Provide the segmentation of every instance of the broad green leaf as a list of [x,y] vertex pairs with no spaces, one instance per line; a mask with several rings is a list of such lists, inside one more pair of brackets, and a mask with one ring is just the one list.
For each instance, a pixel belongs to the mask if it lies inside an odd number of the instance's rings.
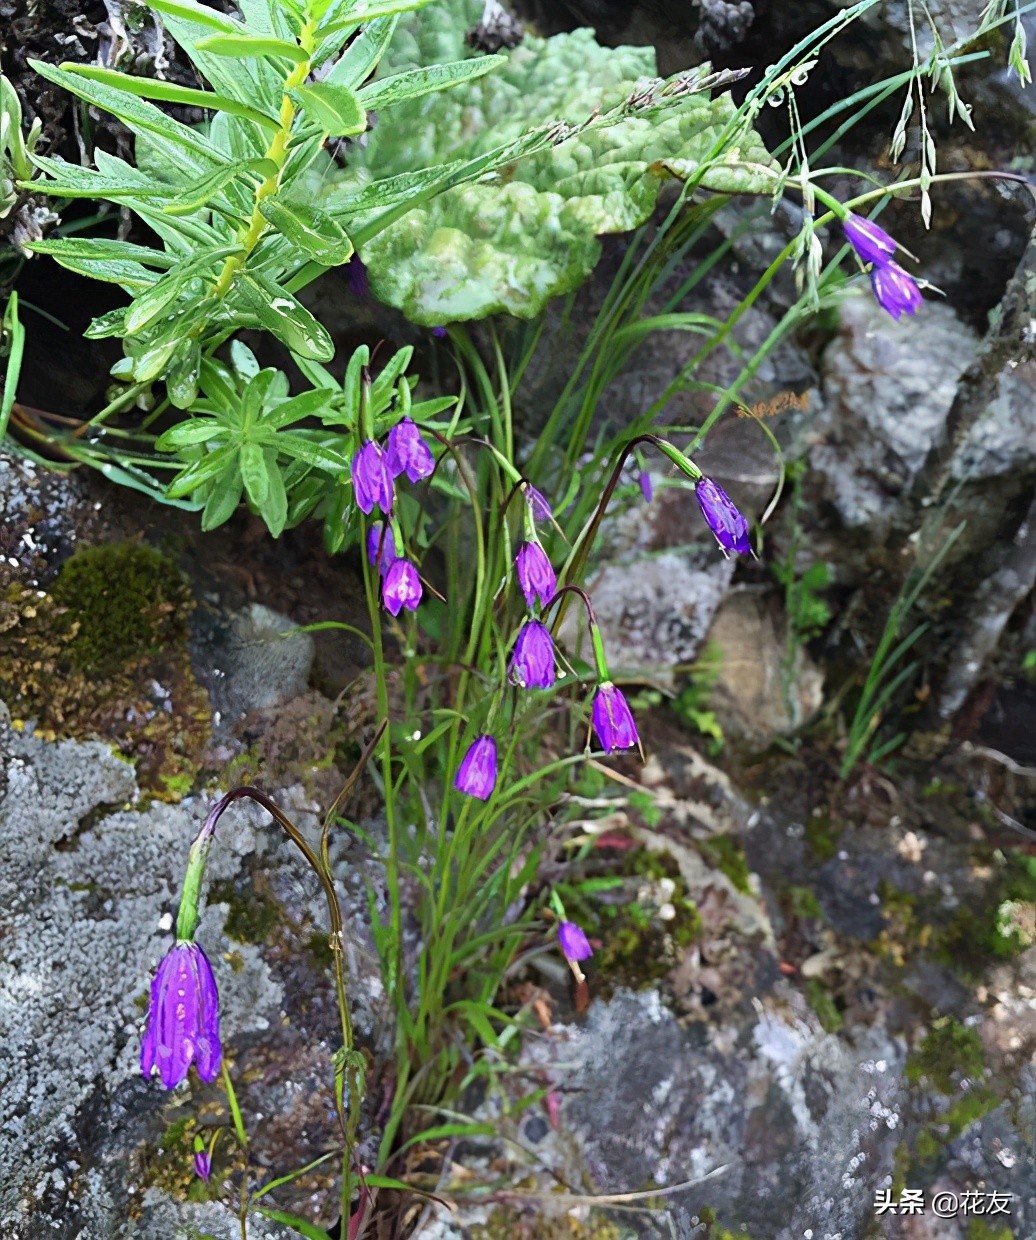
[[204,418],[192,418],[168,429],[155,442],[156,449],[161,452],[176,452],[184,448],[208,442],[226,433],[214,419]]
[[152,99],[192,107],[198,107],[230,113],[275,132],[279,127],[278,120],[234,98],[208,91],[182,86],[176,83],[126,74],[99,66],[69,62],[61,67],[78,76],[140,99]]
[[273,196],[262,201],[260,209],[265,218],[294,244],[329,268],[347,262],[353,252],[353,246],[344,229],[328,214],[305,204],[288,202]]
[[101,281],[115,283],[128,290],[146,290],[155,285],[159,275],[137,262],[125,259],[85,258],[77,258],[56,254],[55,261],[70,271]]
[[269,495],[269,475],[266,457],[261,446],[254,442],[246,442],[241,446],[239,458],[240,469],[245,491],[252,503],[261,511]]
[[264,409],[260,416],[260,428],[276,430],[306,417],[318,416],[327,409],[331,402],[331,391],[336,389],[318,388],[295,396],[271,408]]
[[233,58],[251,58],[263,56],[273,56],[286,59],[296,64],[305,63],[308,58],[306,53],[297,43],[272,37],[264,37],[245,34],[220,35],[205,37],[197,43],[198,49],[219,56]]
[[271,332],[290,349],[304,357],[318,361],[330,361],[334,354],[334,344],[328,332],[294,296],[254,272],[242,272],[233,285],[244,306],[262,326]]
[[273,537],[279,537],[284,530],[288,514],[288,503],[284,480],[277,462],[277,452],[269,447],[264,453],[268,486],[267,497],[261,508],[261,513]]
[[133,375],[134,381],[144,383],[150,382],[159,378],[163,373],[178,345],[180,340],[172,340],[159,343],[134,358]]
[[276,437],[276,442],[283,453],[288,454],[312,466],[338,475],[348,468],[348,462],[345,457],[331,449],[306,439],[299,434],[280,432]]
[[[491,74],[392,104],[391,123],[377,126],[351,155],[347,167],[332,174],[322,206],[333,212],[363,212],[347,226],[367,267],[374,294],[420,324],[437,324],[503,312],[527,318],[539,314],[548,298],[577,288],[599,260],[601,235],[634,229],[650,218],[663,183],[677,175],[719,192],[768,191],[776,166],[755,132],[739,127],[732,97],[694,90],[690,77],[668,92],[658,80],[653,50],[641,47],[602,48],[587,28],[546,39],[527,36]],[[426,68],[481,60],[465,42],[465,33],[482,18],[483,0],[442,0],[419,13],[400,18],[394,40],[381,60],[375,81],[362,88],[361,101],[372,107],[380,87]],[[393,185],[394,178],[421,178],[444,163],[453,166],[454,185],[424,187],[422,202],[406,211],[403,196],[381,217],[363,202]],[[539,133],[523,154],[506,151],[531,131]]]
[[244,30],[241,25],[217,10],[191,0],[148,0],[148,6],[161,14],[190,21],[226,34],[234,34]]
[[298,87],[293,93],[311,120],[330,136],[350,136],[363,132],[368,124],[366,114],[355,93],[347,87],[324,81]]
[[275,164],[269,160],[259,158],[239,161],[219,167],[183,191],[174,201],[162,207],[163,213],[173,215],[189,215],[205,205],[232,181],[244,173],[255,173],[266,176],[277,170]]
[[99,260],[127,260],[145,265],[167,269],[175,264],[175,257],[166,252],[128,242],[111,239],[73,237],[33,241],[25,247],[34,253],[74,259]]
[[207,532],[226,522],[233,515],[241,501],[243,493],[243,481],[238,473],[219,476],[213,483],[204,508],[201,521],[202,530]]
[[150,133],[167,144],[171,160],[175,152],[189,170],[203,171],[219,161],[217,154],[197,132],[175,120],[160,109],[142,99],[75,71],[84,65],[54,66],[38,60],[29,60],[30,65],[41,76],[117,117],[135,134]]
[[84,337],[88,339],[103,339],[117,336],[121,337],[124,333],[126,315],[129,307],[119,307],[94,318],[84,332]]
[[166,495],[170,498],[180,498],[190,494],[206,483],[210,482],[224,472],[231,472],[236,476],[240,476],[237,464],[238,448],[229,446],[223,446],[208,454],[199,461],[194,462],[179,474],[166,488]]
[[493,55],[411,70],[376,81],[358,91],[358,98],[365,109],[383,108],[400,101],[412,99],[437,91],[477,79],[507,61],[507,56]]
[[201,359],[201,345],[196,336],[182,341],[170,361],[169,368],[165,377],[166,389],[171,403],[176,407],[184,410],[189,409],[197,397]]
[[157,184],[124,161],[113,161],[121,166],[117,176],[52,158],[33,155],[33,163],[51,179],[29,183],[25,186],[43,190],[50,196],[56,197],[108,199],[112,201],[170,197],[178,191],[174,186]]
[[356,26],[378,19],[404,13],[414,12],[431,4],[435,0],[354,0],[354,3],[348,4],[340,20],[335,20],[333,13],[327,24],[320,29],[320,34],[325,37],[339,30]]

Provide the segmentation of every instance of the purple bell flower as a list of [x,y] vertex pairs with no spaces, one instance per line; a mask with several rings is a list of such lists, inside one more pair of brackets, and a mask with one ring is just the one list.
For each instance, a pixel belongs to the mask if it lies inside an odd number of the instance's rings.
[[541,606],[547,606],[551,601],[556,590],[556,575],[548,558],[540,545],[534,542],[523,542],[519,547],[515,560],[515,567],[519,584],[528,605],[531,609],[537,596]]
[[638,481],[643,498],[646,503],[650,503],[653,498],[653,488],[651,476],[648,471],[641,471],[638,477]]
[[511,681],[519,687],[528,688],[550,688],[555,682],[555,658],[552,638],[547,628],[540,621],[530,620],[525,622],[519,632],[512,656],[509,674]]
[[551,507],[541,492],[530,484],[526,483],[524,491],[525,498],[534,519],[538,521],[546,522],[551,520],[553,515]]
[[899,265],[890,261],[883,265],[875,265],[871,272],[872,290],[879,305],[897,321],[905,314],[914,315],[923,303],[921,292],[913,278]]
[[192,1061],[202,1081],[211,1082],[219,1071],[222,1060],[219,1026],[218,994],[211,966],[201,947],[193,941],[178,941],[160,963],[152,983],[147,1025],[141,1048],[141,1070],[147,1078],[157,1066],[162,1086],[171,1090],[186,1077]]
[[196,1149],[194,1155],[194,1166],[196,1175],[204,1181],[208,1182],[211,1175],[211,1158],[208,1152],[203,1148],[199,1150]]
[[395,548],[395,541],[392,531],[386,528],[382,521],[373,523],[368,532],[367,539],[368,558],[371,565],[377,567],[380,575],[384,577],[390,566],[398,559]]
[[377,506],[387,515],[391,509],[393,501],[393,482],[382,451],[376,442],[367,440],[353,457],[352,466],[352,480],[357,506],[367,515]]
[[408,559],[400,557],[395,559],[385,572],[382,589],[382,597],[384,605],[391,615],[397,616],[404,607],[412,611],[416,610],[423,595],[423,587],[416,568]]
[[696,483],[695,492],[700,508],[724,555],[730,551],[751,554],[748,521],[733,503],[723,489],[709,477],[703,477]]
[[897,245],[892,237],[873,221],[852,213],[842,224],[846,238],[863,262],[883,266],[887,264],[896,252]]
[[436,338],[441,339],[447,337],[448,333],[447,327],[443,325],[438,325],[431,328],[431,335]]
[[487,735],[481,735],[472,743],[460,764],[453,785],[458,791],[484,801],[489,799],[494,789],[497,777],[497,747],[494,737]]
[[578,962],[590,958],[593,953],[587,938],[582,928],[575,923],[563,920],[558,924],[558,940],[562,951],[567,960],[571,962]]
[[393,478],[405,472],[411,482],[416,483],[432,474],[435,466],[435,461],[416,424],[408,416],[391,428],[388,436],[385,454],[386,465]]
[[348,285],[353,295],[359,299],[365,298],[369,291],[369,283],[366,265],[363,262],[358,253],[354,252],[346,265],[345,270]]
[[630,709],[622,692],[609,680],[600,684],[595,695],[592,707],[592,723],[603,748],[608,752],[636,747],[639,743],[637,728]]

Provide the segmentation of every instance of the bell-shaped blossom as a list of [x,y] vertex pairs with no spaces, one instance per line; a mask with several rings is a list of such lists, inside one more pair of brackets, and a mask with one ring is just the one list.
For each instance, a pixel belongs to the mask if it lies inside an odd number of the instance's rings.
[[842,223],[845,237],[863,262],[884,265],[890,261],[896,252],[897,245],[893,238],[875,222],[852,213]]
[[653,487],[650,473],[645,470],[641,470],[638,476],[638,482],[643,498],[646,503],[650,503],[653,498]]
[[209,1181],[211,1174],[211,1157],[208,1151],[203,1146],[199,1149],[196,1143],[194,1154],[194,1166],[196,1175],[204,1181]]
[[610,681],[604,681],[598,687],[592,706],[592,724],[603,748],[608,752],[636,747],[640,742],[635,722],[625,697],[615,684]]
[[530,484],[526,483],[524,491],[525,498],[534,519],[543,522],[549,522],[553,516],[551,507],[541,492]]
[[481,735],[472,743],[460,764],[453,785],[458,791],[484,801],[489,799],[494,789],[497,777],[497,747],[495,739],[488,735]]
[[516,573],[519,584],[528,605],[531,609],[537,596],[541,606],[547,606],[553,598],[556,590],[556,575],[548,558],[538,542],[523,542],[519,547],[515,560]]
[[916,282],[904,269],[894,262],[889,262],[883,265],[875,265],[871,272],[871,282],[874,295],[879,305],[897,321],[905,314],[914,315],[923,303],[923,298]]
[[157,1068],[162,1086],[171,1090],[185,1078],[193,1062],[202,1081],[211,1082],[219,1071],[222,1059],[219,1025],[218,994],[211,966],[201,947],[193,941],[178,941],[160,962],[151,989],[149,1012],[141,1050],[141,1069],[146,1078]]
[[382,450],[376,442],[367,440],[353,457],[352,466],[352,478],[356,504],[367,515],[377,506],[387,515],[391,509],[393,501],[393,481]]
[[710,478],[702,477],[696,484],[695,490],[700,509],[725,556],[729,551],[751,554],[748,521],[732,502],[724,490]]
[[578,962],[590,958],[592,954],[592,950],[588,940],[582,928],[573,922],[562,920],[558,927],[558,936],[559,944],[564,955],[569,962]]
[[405,417],[389,431],[385,453],[386,464],[393,478],[405,473],[413,484],[432,475],[435,465],[434,458],[414,420]]
[[555,658],[553,642],[549,631],[540,621],[530,620],[523,624],[516,640],[509,671],[510,680],[521,688],[550,688],[555,682]]
[[403,608],[413,611],[417,609],[423,595],[423,587],[416,567],[406,558],[401,557],[394,560],[385,573],[382,588],[382,597],[385,608],[396,617]]
[[368,557],[371,565],[377,567],[380,574],[383,578],[392,564],[397,558],[393,533],[381,522],[374,522],[368,531],[367,540]]

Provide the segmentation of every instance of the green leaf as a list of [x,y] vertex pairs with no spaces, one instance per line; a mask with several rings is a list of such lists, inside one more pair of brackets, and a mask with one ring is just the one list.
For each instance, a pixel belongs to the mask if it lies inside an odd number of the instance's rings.
[[330,361],[334,354],[334,343],[326,330],[304,306],[291,294],[254,272],[243,272],[238,277],[233,286],[245,308],[257,319],[260,325],[270,331],[289,348],[303,357],[322,362]]
[[178,216],[189,216],[205,205],[228,184],[244,173],[256,173],[265,177],[277,171],[276,166],[272,161],[260,158],[241,160],[217,168],[183,191],[176,200],[162,207],[163,213]]
[[[504,312],[528,319],[540,313],[547,299],[577,288],[599,261],[601,235],[632,230],[650,218],[664,182],[677,173],[706,188],[725,192],[769,190],[776,167],[758,136],[740,123],[732,97],[689,88],[682,76],[677,90],[658,84],[643,104],[646,83],[657,81],[654,51],[640,47],[601,48],[587,28],[546,39],[527,36],[490,75],[471,78],[424,96],[394,101],[390,123],[376,127],[350,156],[347,168],[333,173],[322,205],[332,212],[363,213],[347,227],[368,269],[373,293],[417,323],[432,325]],[[374,80],[360,92],[366,106],[378,100],[377,91],[432,66],[478,65],[481,59],[465,42],[465,33],[482,17],[482,0],[444,0],[402,20]],[[373,214],[380,204],[391,207],[384,217]]]
[[74,258],[56,253],[55,260],[61,266],[69,270],[96,280],[118,284],[128,290],[148,290],[158,281],[158,275],[137,262],[125,259],[85,258]]
[[3,344],[5,336],[8,342],[3,382],[0,388],[0,442],[5,437],[15,398],[24,351],[25,331],[19,317],[17,292],[11,292],[0,323],[0,344]]
[[298,87],[292,93],[304,109],[308,117],[330,136],[348,136],[362,133],[368,124],[366,114],[355,92],[347,87],[324,81]]
[[143,294],[136,299],[126,316],[124,332],[125,336],[133,336],[142,331],[164,312],[190,282],[202,273],[214,267],[216,263],[242,251],[236,246],[227,246],[219,249],[204,251],[192,258],[178,264],[166,273]]
[[238,473],[220,475],[213,483],[202,514],[201,523],[202,530],[207,532],[224,523],[231,518],[239,505],[243,494],[243,481]]
[[263,199],[260,209],[265,218],[295,245],[328,267],[336,266],[348,261],[353,252],[352,243],[341,225],[327,213],[305,204],[288,202],[276,197]]
[[246,442],[241,446],[239,458],[240,470],[246,495],[261,513],[269,494],[269,474],[266,458],[261,446],[254,442]]
[[99,66],[69,62],[62,66],[66,71],[140,99],[152,99],[190,107],[198,107],[225,112],[250,121],[275,133],[280,126],[277,119],[233,98],[213,92],[182,86],[175,83],[127,74]]
[[175,264],[175,257],[166,252],[124,241],[109,239],[73,237],[30,242],[25,248],[36,254],[48,254],[55,257],[88,260],[127,260],[145,265],[167,269]]
[[155,441],[155,449],[161,452],[176,452],[185,448],[208,442],[225,434],[224,429],[212,418],[191,418],[168,429]]
[[167,144],[171,160],[178,154],[181,162],[190,170],[201,171],[220,161],[217,154],[201,135],[144,100],[76,71],[84,65],[56,66],[30,59],[30,66],[44,78],[114,115],[136,134],[150,134]]
[[411,70],[376,81],[358,91],[358,97],[363,107],[369,110],[383,108],[398,102],[411,99],[479,78],[507,61],[507,56],[492,55]]
[[331,404],[331,392],[338,389],[317,388],[286,400],[272,408],[264,409],[260,416],[259,424],[262,429],[276,430],[307,417],[318,416]]
[[320,444],[304,438],[301,435],[281,432],[275,437],[280,451],[317,468],[339,475],[348,468],[348,460],[339,453]]
[[285,528],[288,514],[288,500],[283,477],[277,462],[277,452],[272,449],[267,449],[264,454],[267,468],[268,496],[261,509],[261,513],[272,536],[278,538]]
[[217,30],[226,34],[234,34],[244,29],[241,25],[217,10],[191,0],[147,0],[149,7],[164,15],[191,21],[203,26]]
[[197,48],[214,55],[232,58],[251,58],[263,56],[279,57],[290,61],[295,64],[305,63],[308,59],[307,53],[296,43],[278,38],[235,33],[230,35],[219,35],[209,36],[197,42]]
[[[331,68],[324,80],[352,88],[359,87],[374,70],[387,49],[398,23],[398,18],[394,16],[371,21],[349,45],[347,49]],[[314,64],[318,66],[341,49],[341,35],[334,35],[322,43],[314,57]]]
[[378,19],[416,11],[430,5],[434,0],[353,0],[340,20],[333,20],[318,32],[324,37],[339,30],[357,26]]
[[120,337],[124,335],[125,320],[129,307],[119,307],[94,318],[84,332],[84,337],[88,339],[103,339],[117,336]]
[[305,1219],[283,1211],[273,1209],[263,1206],[256,1206],[256,1211],[263,1216],[292,1228],[307,1240],[331,1240],[329,1233]]

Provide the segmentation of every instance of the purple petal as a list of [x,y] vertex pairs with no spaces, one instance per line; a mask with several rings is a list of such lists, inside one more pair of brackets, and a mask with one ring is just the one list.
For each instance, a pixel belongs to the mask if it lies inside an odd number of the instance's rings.
[[600,683],[594,699],[592,709],[592,723],[603,748],[608,752],[636,747],[639,741],[636,725],[624,695],[611,681]]
[[575,923],[568,921],[560,921],[558,928],[558,934],[559,944],[563,953],[568,960],[577,962],[590,958],[592,954],[592,949],[583,930]]
[[385,573],[382,592],[383,602],[386,608],[393,616],[397,616],[404,607],[412,611],[417,609],[423,595],[423,587],[416,567],[406,558],[396,558]]
[[890,262],[883,266],[875,266],[871,273],[872,290],[879,305],[897,321],[904,315],[914,315],[924,302],[920,290],[911,276],[896,263]]
[[843,223],[843,228],[846,238],[863,262],[883,265],[889,261],[896,252],[897,246],[893,238],[876,223],[853,213]]
[[494,789],[497,776],[497,746],[494,738],[487,735],[481,735],[473,742],[461,762],[453,785],[458,791],[484,801],[489,799]]
[[515,559],[516,575],[527,604],[531,609],[538,596],[541,606],[547,606],[553,597],[556,589],[556,576],[548,558],[540,545],[534,542],[523,542],[520,546]]
[[751,554],[748,521],[729,498],[724,490],[710,478],[702,477],[696,484],[695,492],[702,514],[725,554],[729,551]]
[[553,643],[549,630],[539,621],[530,620],[524,623],[517,638],[511,662],[509,675],[513,683],[523,688],[550,688],[555,682],[555,659]]

